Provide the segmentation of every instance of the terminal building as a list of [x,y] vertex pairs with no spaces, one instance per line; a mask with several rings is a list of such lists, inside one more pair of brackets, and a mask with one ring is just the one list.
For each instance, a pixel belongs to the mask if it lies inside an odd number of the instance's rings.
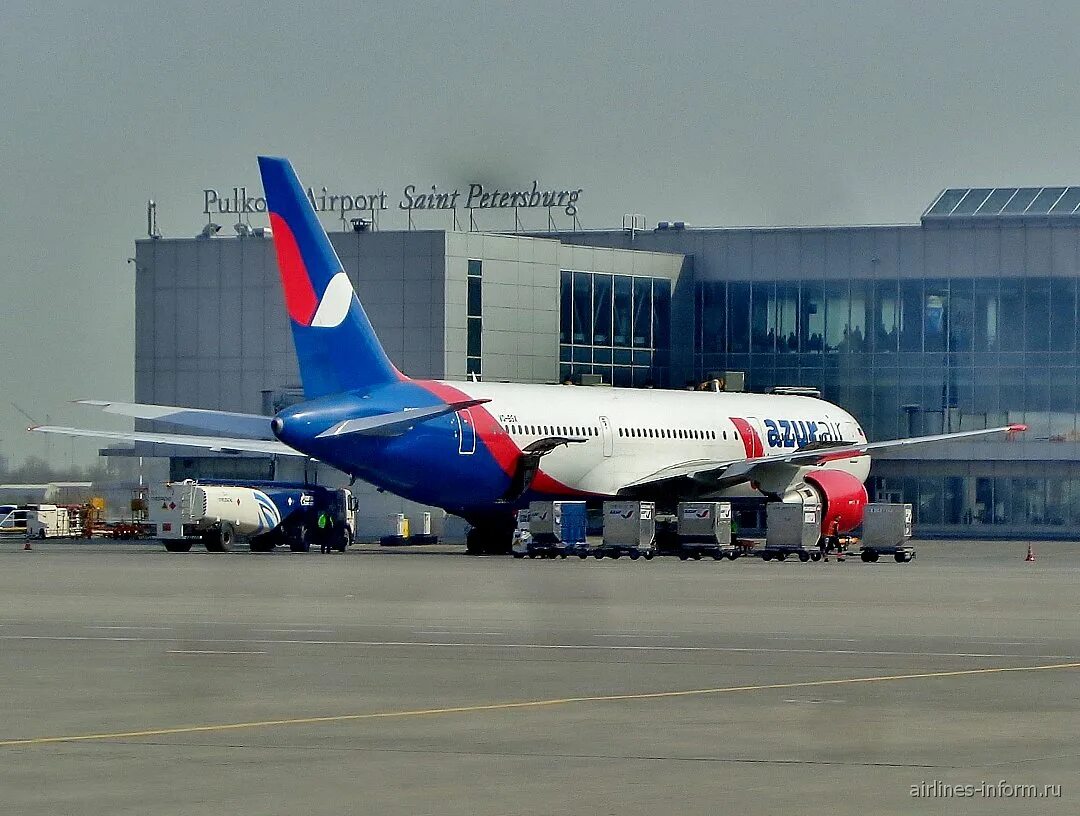
[[[329,234],[391,359],[408,375],[630,387],[682,388],[713,379],[761,393],[777,386],[808,386],[854,413],[872,441],[1024,422],[1031,429],[1020,439],[940,444],[876,455],[868,487],[876,500],[912,502],[919,536],[1080,536],[1080,358],[1077,297],[1080,286],[1080,187],[945,189],[911,225],[777,228],[698,228],[663,221],[654,229],[493,233],[446,230],[338,230]],[[299,381],[271,241],[248,233],[239,237],[151,238],[137,240],[135,401],[270,413],[300,398]],[[267,458],[176,451],[168,459],[171,478],[227,476],[295,478]],[[373,489],[363,496],[368,538],[384,534],[392,513],[423,511]],[[459,534],[449,520],[441,529],[449,538]]]

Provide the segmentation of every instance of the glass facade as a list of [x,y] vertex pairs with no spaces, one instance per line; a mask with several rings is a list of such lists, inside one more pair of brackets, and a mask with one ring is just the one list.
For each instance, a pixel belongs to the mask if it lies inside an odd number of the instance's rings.
[[584,374],[599,375],[604,383],[627,387],[663,386],[668,384],[671,310],[671,280],[659,278],[567,271],[562,271],[560,284],[560,379],[576,379]]
[[695,373],[701,380],[726,370],[747,371],[748,391],[763,391],[778,384],[819,387],[825,398],[852,411],[873,440],[972,429],[1022,421],[1030,427],[1026,440],[1078,441],[1078,358],[1077,278],[1000,277],[986,278],[807,280],[791,282],[709,281],[696,286]]
[[869,489],[873,500],[911,502],[914,508],[915,518],[921,531],[957,526],[979,528],[983,531],[1029,529],[1051,538],[1057,530],[1080,528],[1080,478],[1068,478],[934,475],[929,476],[876,477],[871,479]]

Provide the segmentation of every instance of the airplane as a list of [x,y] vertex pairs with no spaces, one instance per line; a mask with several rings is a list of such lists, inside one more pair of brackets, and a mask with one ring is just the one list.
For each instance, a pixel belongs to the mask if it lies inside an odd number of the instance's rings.
[[153,432],[116,432],[52,426],[32,427],[40,432],[188,446],[222,452],[251,452],[318,459],[351,476],[413,501],[442,508],[470,522],[466,548],[472,553],[509,552],[516,510],[535,500],[634,498],[655,499],[660,506],[684,499],[751,497],[819,506],[822,534],[849,531],[861,524],[872,452],[1027,430],[1022,424],[885,441],[869,442],[855,417],[838,406],[812,396],[410,379],[389,360],[289,160],[263,156],[258,161],[305,400],[270,416],[203,409],[93,400],[81,401],[112,413],[215,434],[203,436]]

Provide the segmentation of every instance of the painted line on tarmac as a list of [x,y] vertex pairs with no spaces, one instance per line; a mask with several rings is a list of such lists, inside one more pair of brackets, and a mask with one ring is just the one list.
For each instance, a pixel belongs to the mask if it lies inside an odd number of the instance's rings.
[[266,655],[267,651],[242,651],[220,650],[168,650],[165,654],[188,655]]
[[977,669],[942,671],[822,680],[607,695],[599,695],[407,710],[289,718],[255,721],[197,725],[105,733],[0,740],[0,748],[14,748],[66,743],[94,742],[198,733],[223,732],[263,728],[389,719],[403,719],[456,714],[546,708],[591,703],[625,702],[696,697],[744,692],[814,688],[926,679],[936,679],[983,675],[1076,669],[1080,668],[1080,662],[1026,666],[992,667]]
[[1071,654],[1030,654],[999,652],[949,652],[847,649],[808,649],[768,647],[651,645],[647,644],[550,644],[507,642],[429,641],[400,641],[244,638],[181,638],[121,636],[33,635],[0,635],[0,641],[50,641],[138,643],[175,643],[181,640],[188,643],[211,644],[342,646],[369,648],[496,649],[512,649],[550,651],[632,651],[646,652],[792,654],[903,657],[964,658],[984,659],[1001,658],[1020,658],[1044,660],[1072,660],[1078,656]]

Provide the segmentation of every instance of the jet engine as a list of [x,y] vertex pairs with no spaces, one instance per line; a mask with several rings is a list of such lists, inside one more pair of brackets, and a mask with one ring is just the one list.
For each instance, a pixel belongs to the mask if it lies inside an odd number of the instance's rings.
[[838,532],[848,532],[861,524],[868,499],[864,484],[856,477],[844,471],[819,468],[804,472],[803,478],[819,497],[822,509],[822,534],[832,533],[833,524],[838,523]]

